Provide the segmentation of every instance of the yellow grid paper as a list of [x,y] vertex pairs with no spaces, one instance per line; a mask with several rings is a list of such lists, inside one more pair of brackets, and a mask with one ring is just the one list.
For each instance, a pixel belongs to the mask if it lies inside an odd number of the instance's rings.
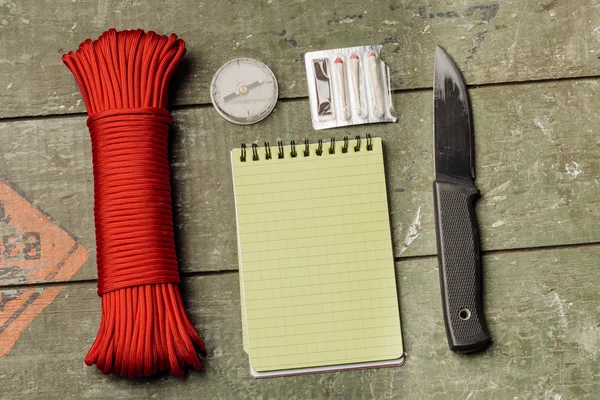
[[246,162],[240,160],[241,149],[234,149],[231,153],[235,187],[244,341],[244,348],[248,351],[252,368],[259,372],[399,359],[403,353],[387,200],[381,138],[372,138],[372,151],[367,151],[364,138],[359,151],[355,151],[356,140],[350,140],[347,154],[342,152],[343,142],[335,142],[335,154],[329,154],[329,142],[323,142],[321,157],[316,154],[318,144],[310,144],[310,156],[304,157],[304,145],[296,145],[297,157],[292,159],[290,146],[284,146],[284,159],[278,159],[278,147],[272,148],[272,159],[265,159],[265,148],[258,148],[259,161],[253,161],[252,148],[247,149]]

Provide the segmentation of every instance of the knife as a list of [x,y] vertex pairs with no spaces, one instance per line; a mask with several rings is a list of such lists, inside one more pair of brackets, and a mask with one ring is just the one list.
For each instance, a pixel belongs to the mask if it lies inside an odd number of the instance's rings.
[[480,242],[474,205],[480,194],[474,183],[474,143],[468,95],[464,80],[455,64],[438,45],[436,49],[434,76],[434,146],[435,180],[433,184],[435,219],[442,302],[447,338],[451,350],[460,353],[468,353],[481,350],[488,346],[491,342],[482,307],[482,279]]

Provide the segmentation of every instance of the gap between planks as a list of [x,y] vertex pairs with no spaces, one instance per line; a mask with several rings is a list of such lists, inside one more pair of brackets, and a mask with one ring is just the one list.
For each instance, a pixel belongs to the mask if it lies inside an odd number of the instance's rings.
[[[591,81],[600,79],[600,75],[589,75],[585,76],[556,78],[547,78],[518,81],[495,82],[469,85],[466,86],[470,89],[475,89],[491,87],[514,86],[533,84],[537,85],[554,83],[564,81]],[[80,112],[57,114],[45,114],[23,116],[5,117],[0,117],[0,123],[50,119],[67,118],[86,117],[88,113]],[[171,111],[175,111],[208,108],[212,107],[212,103],[191,103],[193,104],[176,105],[171,107]],[[396,89],[391,92],[395,94],[404,93],[414,93],[430,91],[434,88],[430,87],[417,87],[419,88]],[[309,96],[302,96],[290,98],[279,98],[278,103],[298,102],[307,100]]]
[[[501,254],[526,253],[537,252],[548,252],[570,248],[575,249],[600,248],[600,242],[589,242],[591,243],[570,244],[566,244],[526,248],[522,248],[495,250],[481,252],[483,256],[489,256]],[[27,284],[0,285],[0,291],[10,289],[22,289],[36,287],[43,288],[61,286],[69,286],[93,284],[97,283],[97,279],[87,279],[83,280],[75,280],[59,282],[46,282]],[[212,276],[236,274],[240,271],[237,269],[228,269],[230,270],[206,271],[183,272],[180,274],[181,278]],[[428,259],[434,259],[438,257],[435,253],[428,255],[422,255],[402,257],[394,257],[394,263],[403,263],[415,260]]]

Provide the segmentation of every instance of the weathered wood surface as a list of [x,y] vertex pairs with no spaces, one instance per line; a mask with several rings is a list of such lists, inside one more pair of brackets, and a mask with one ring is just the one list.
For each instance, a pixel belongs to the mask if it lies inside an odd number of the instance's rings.
[[600,38],[600,9],[585,1],[527,0],[466,0],[459,2],[436,2],[432,5],[422,1],[402,0],[368,3],[361,1],[325,2],[318,0],[289,0],[233,1],[224,6],[220,0],[195,1],[187,0],[159,2],[103,0],[89,2],[65,0],[41,3],[36,0],[4,0],[0,4],[0,117],[75,113],[84,111],[74,80],[61,61],[62,54],[77,47],[84,39],[97,37],[108,28],[126,29],[141,28],[167,34],[173,31],[186,40],[189,49],[174,102],[178,104],[209,104],[208,87],[213,74],[222,63],[239,56],[256,57],[271,66],[279,80],[282,98],[307,96],[302,54],[313,50],[369,44],[385,44],[384,57],[393,71],[392,82],[395,89],[431,87],[435,43],[445,46],[465,71],[469,84],[590,76],[598,75],[598,42]]
[[[485,251],[596,242],[600,242],[600,184],[596,114],[600,104],[600,87],[595,79],[551,83],[479,88],[471,90],[476,135],[477,183],[483,194],[477,209]],[[306,100],[280,103],[273,114],[258,126],[242,127],[225,122],[211,107],[176,111],[172,145],[173,186],[181,267],[184,272],[237,269],[234,201],[228,151],[243,142],[311,139],[371,134],[383,137],[395,254],[399,257],[436,254],[431,185],[433,175],[431,91],[395,94],[394,98],[399,114],[399,123],[315,132],[310,126],[308,105]],[[89,139],[83,116],[0,123],[0,146],[4,153],[0,159],[0,175],[17,186],[56,222],[77,237],[91,255],[86,265],[75,275],[74,279],[89,279],[95,276],[93,214],[93,185]]]
[[[600,291],[596,284],[600,278],[597,262],[600,255],[600,245],[569,249],[498,253],[484,258],[486,293],[485,304],[494,344],[486,353],[461,357],[448,351],[442,319],[436,258],[432,257],[397,262],[403,333],[407,357],[406,364],[400,368],[323,374],[309,376],[255,380],[250,377],[247,358],[242,348],[238,277],[236,273],[185,278],[184,292],[192,319],[207,343],[208,355],[202,372],[192,373],[185,379],[166,377],[131,382],[112,376],[103,377],[95,368],[83,366],[83,358],[96,333],[100,315],[100,302],[91,283],[68,285],[37,319],[24,332],[12,350],[0,359],[1,399],[118,398],[140,399],[155,398],[202,399],[357,399],[595,399],[600,389],[600,316]],[[2,294],[18,289],[1,289]]]

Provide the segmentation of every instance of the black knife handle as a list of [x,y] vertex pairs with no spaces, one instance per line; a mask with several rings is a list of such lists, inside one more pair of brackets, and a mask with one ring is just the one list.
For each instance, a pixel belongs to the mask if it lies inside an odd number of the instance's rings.
[[484,316],[482,304],[482,279],[480,242],[474,205],[480,194],[479,190],[471,183],[455,183],[440,181],[434,181],[434,200],[438,254],[442,300],[447,337],[450,350],[461,353],[467,353],[484,349],[491,341]]

